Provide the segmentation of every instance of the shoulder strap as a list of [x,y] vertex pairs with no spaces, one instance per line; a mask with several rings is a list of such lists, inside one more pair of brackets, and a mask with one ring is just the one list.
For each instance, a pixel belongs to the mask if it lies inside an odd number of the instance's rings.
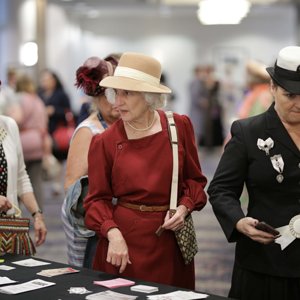
[[108,127],[108,126],[103,117],[101,113],[99,112],[98,111],[97,116],[98,120],[100,121],[104,129],[107,129]]
[[179,166],[178,159],[178,143],[177,130],[172,111],[167,111],[166,114],[168,122],[169,133],[172,149],[173,159],[172,180],[171,188],[170,203],[170,210],[176,210],[177,206],[178,190],[178,170]]

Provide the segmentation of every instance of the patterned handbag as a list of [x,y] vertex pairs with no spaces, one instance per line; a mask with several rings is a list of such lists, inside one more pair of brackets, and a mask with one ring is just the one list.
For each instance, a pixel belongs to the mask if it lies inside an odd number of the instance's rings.
[[21,213],[20,209],[15,206],[14,207],[17,212],[15,215],[9,216],[4,213],[1,214],[0,219],[0,253],[4,253],[26,255],[28,256],[33,255],[36,253],[35,247],[31,239],[29,234],[30,222],[30,218],[20,218]]
[[[185,264],[191,263],[194,257],[198,251],[198,247],[197,243],[196,234],[191,214],[188,214],[185,219],[184,227],[180,230],[175,231],[176,240],[181,251]],[[170,210],[170,214],[175,214],[177,205],[178,179],[178,140],[176,126],[173,116],[173,114],[171,111],[166,112],[169,128],[169,133],[172,147],[173,157],[173,161],[172,184],[171,189]]]
[[198,252],[198,248],[195,230],[192,217],[190,213],[185,219],[184,229],[183,227],[181,230],[175,231],[175,234],[177,241],[185,262],[185,264],[189,264],[197,253]]

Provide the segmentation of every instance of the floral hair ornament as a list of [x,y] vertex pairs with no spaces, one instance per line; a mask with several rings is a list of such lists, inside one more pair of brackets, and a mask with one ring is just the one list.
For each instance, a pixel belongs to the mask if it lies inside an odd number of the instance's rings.
[[268,138],[264,141],[263,139],[258,138],[257,143],[258,148],[261,150],[265,151],[267,156],[268,154],[269,156],[269,152],[271,148],[272,149],[274,145],[274,142],[270,137]]
[[99,86],[99,82],[108,75],[113,75],[113,67],[112,63],[94,56],[87,59],[82,66],[79,67],[76,72],[76,79],[75,86],[82,89],[86,95],[94,97],[104,94],[105,88]]

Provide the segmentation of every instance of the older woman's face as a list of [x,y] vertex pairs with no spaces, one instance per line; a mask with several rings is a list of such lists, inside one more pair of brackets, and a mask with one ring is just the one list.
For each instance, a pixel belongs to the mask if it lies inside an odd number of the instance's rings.
[[298,95],[292,94],[282,88],[278,86],[273,86],[275,85],[271,84],[271,91],[275,101],[275,108],[281,120],[286,123],[292,125],[300,125],[300,95]]
[[144,113],[150,109],[148,104],[145,99],[143,93],[139,92],[123,90],[115,90],[116,95],[115,98],[115,105],[118,110],[123,121],[129,122],[140,118]]

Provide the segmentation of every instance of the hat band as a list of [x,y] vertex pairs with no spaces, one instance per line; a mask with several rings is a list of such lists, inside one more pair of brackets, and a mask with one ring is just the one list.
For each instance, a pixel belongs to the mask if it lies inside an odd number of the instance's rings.
[[274,73],[279,76],[284,78],[287,79],[295,81],[300,81],[300,72],[294,71],[289,70],[285,69],[282,68],[277,65],[275,65],[274,71],[275,71]]
[[131,68],[118,66],[115,70],[114,75],[114,76],[118,76],[131,78],[137,80],[146,82],[154,86],[159,86],[160,81],[159,78],[153,76],[141,71],[134,69]]

